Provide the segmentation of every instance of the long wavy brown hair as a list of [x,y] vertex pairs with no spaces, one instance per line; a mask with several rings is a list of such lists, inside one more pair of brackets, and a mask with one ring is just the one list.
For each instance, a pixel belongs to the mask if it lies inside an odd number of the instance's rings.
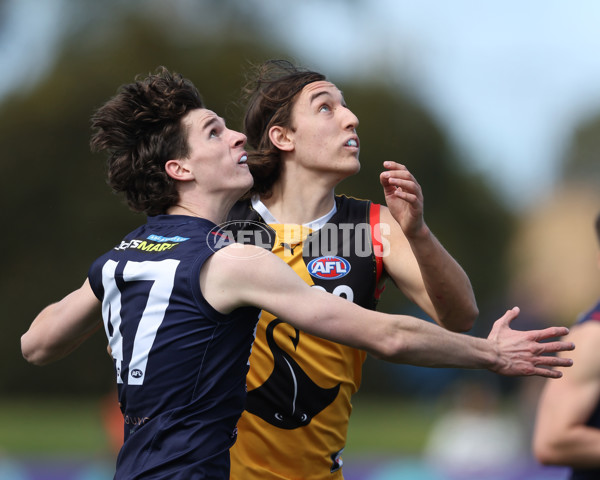
[[244,131],[248,138],[247,143],[250,148],[248,163],[254,179],[254,187],[250,190],[249,195],[256,193],[265,196],[270,196],[274,184],[278,179],[281,173],[281,153],[272,143],[269,137],[269,129],[273,126],[279,126],[292,129],[291,119],[292,111],[296,98],[305,86],[316,81],[327,80],[324,74],[298,67],[286,60],[270,60],[252,69],[247,76],[246,84],[242,91],[245,104]]
[[144,77],[138,76],[134,82],[120,86],[118,93],[95,112],[91,120],[93,132],[90,143],[93,151],[108,153],[107,165],[108,183],[115,192],[123,193],[130,209],[152,215],[165,214],[168,208],[176,204],[179,198],[175,182],[165,171],[165,164],[170,159],[187,157],[190,153],[187,140],[188,132],[181,120],[191,110],[205,107],[200,95],[193,83],[177,73],[171,73],[164,67],[159,67],[155,73]]

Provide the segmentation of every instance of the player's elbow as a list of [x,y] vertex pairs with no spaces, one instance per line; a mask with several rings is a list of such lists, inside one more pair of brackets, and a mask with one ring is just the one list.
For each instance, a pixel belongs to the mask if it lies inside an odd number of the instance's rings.
[[38,366],[42,366],[49,363],[48,356],[45,352],[45,349],[36,343],[31,337],[31,333],[25,333],[21,338],[21,351],[23,356],[25,360],[31,364]]
[[455,331],[459,333],[463,333],[467,332],[472,329],[475,324],[475,322],[479,316],[479,308],[477,308],[477,303],[473,302],[466,307],[462,315],[462,318],[460,322],[458,322],[457,328]]
[[548,466],[551,465],[556,465],[556,461],[552,455],[550,455],[548,451],[544,450],[534,450],[534,456],[535,458],[540,464]]
[[464,332],[468,331],[472,329],[480,313],[476,303],[472,303],[470,307],[466,314],[465,323],[465,327]]
[[409,344],[406,339],[406,335],[403,335],[401,331],[396,329],[392,331],[384,332],[374,346],[370,349],[370,353],[375,357],[379,359],[396,363],[405,363],[408,359]]
[[448,330],[458,333],[466,333],[472,329],[479,315],[479,311],[476,304],[472,303],[454,315],[454,320],[442,322]]
[[458,327],[455,331],[458,333],[465,333],[470,331],[474,327],[475,322],[479,315],[479,311],[476,306],[474,309],[467,313],[464,317],[462,321],[458,326]]
[[561,454],[562,448],[549,440],[548,438],[543,438],[535,437],[532,446],[533,455],[538,462],[544,465],[559,465],[563,464],[565,460],[563,459]]

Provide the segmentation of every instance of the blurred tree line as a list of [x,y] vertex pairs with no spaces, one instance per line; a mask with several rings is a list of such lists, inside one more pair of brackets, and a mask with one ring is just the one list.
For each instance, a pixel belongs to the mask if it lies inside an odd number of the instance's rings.
[[515,301],[522,309],[550,324],[571,326],[582,312],[590,308],[597,301],[600,290],[600,275],[598,269],[598,244],[593,223],[600,210],[600,118],[597,108],[593,114],[590,108],[586,115],[579,119],[572,132],[570,142],[564,154],[558,181],[552,190],[522,213],[509,252],[512,290]]
[[[89,153],[89,119],[94,110],[115,93],[118,86],[163,65],[191,79],[201,91],[208,107],[225,117],[230,127],[240,129],[242,109],[236,102],[248,64],[271,58],[293,58],[290,52],[277,49],[258,13],[246,11],[245,2],[201,1],[204,10],[191,7],[184,14],[167,6],[155,11],[138,13],[126,2],[115,0],[99,2],[88,0],[70,6],[73,10],[65,13],[65,27],[68,31],[52,70],[30,90],[14,90],[0,105],[1,191],[5,202],[2,217],[5,234],[5,253],[0,288],[4,313],[4,332],[0,339],[0,384],[3,394],[46,393],[95,394],[109,390],[113,380],[111,362],[105,352],[106,341],[102,330],[67,359],[45,368],[31,367],[20,356],[19,338],[42,308],[82,284],[91,261],[118,242],[122,236],[145,219],[130,212],[120,198],[112,194],[106,184],[103,158]],[[343,90],[347,103],[360,120],[362,172],[340,185],[339,192],[383,202],[378,178],[384,160],[394,160],[406,164],[422,186],[425,197],[425,219],[433,231],[469,274],[480,305],[481,319],[477,334],[486,336],[492,319],[503,313],[507,274],[504,258],[515,218],[482,178],[470,172],[454,150],[446,133],[428,112],[407,92],[379,80],[375,71],[370,81],[332,80]],[[390,285],[381,303],[381,310],[418,314]]]

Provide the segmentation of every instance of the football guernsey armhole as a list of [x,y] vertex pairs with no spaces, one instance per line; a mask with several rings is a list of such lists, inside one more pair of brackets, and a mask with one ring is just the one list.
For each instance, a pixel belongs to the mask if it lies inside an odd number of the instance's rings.
[[370,221],[373,252],[375,259],[376,269],[375,298],[378,300],[385,289],[385,284],[380,284],[383,271],[383,245],[381,240],[380,217],[380,207],[382,206],[371,202],[369,216]]
[[98,300],[102,302],[104,294],[104,290],[102,285],[96,283],[96,279],[100,277],[93,275],[93,270],[96,262],[93,262],[88,271],[87,278],[89,282],[90,287],[92,291]]
[[187,281],[189,282],[189,287],[200,311],[205,314],[207,318],[217,323],[223,322],[227,317],[227,315],[221,313],[214,309],[205,298],[200,288],[200,272],[205,263],[212,255],[197,257],[190,271]]

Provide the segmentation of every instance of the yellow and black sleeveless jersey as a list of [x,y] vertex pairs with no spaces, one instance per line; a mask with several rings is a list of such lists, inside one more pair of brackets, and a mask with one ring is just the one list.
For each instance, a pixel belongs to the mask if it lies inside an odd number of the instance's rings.
[[[245,410],[238,424],[238,439],[231,451],[231,478],[237,480],[301,479],[343,479],[341,454],[345,445],[349,418],[352,409],[351,396],[359,388],[366,352],[321,339],[305,333],[263,311],[258,325],[247,378],[248,396]],[[367,201],[336,195],[334,208],[328,215],[307,225],[278,224],[261,202],[256,200],[237,203],[229,216],[230,220],[245,220],[247,228],[261,231],[263,245],[285,260],[308,284],[352,301],[366,308],[374,309],[379,295],[378,284],[382,269],[381,257],[374,254],[381,251],[378,231],[380,206]]]

